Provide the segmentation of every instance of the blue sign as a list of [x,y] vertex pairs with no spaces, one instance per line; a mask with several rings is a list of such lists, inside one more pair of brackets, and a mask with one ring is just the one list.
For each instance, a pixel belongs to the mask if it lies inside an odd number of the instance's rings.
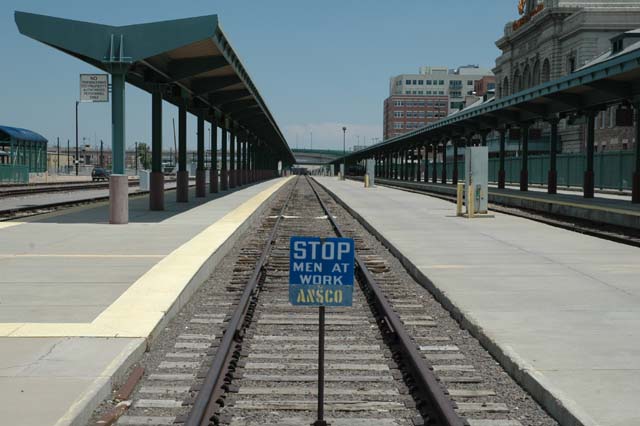
[[354,259],[355,247],[353,239],[345,238],[292,237],[290,243],[289,297],[291,305],[308,306],[352,306],[352,301],[354,278]]

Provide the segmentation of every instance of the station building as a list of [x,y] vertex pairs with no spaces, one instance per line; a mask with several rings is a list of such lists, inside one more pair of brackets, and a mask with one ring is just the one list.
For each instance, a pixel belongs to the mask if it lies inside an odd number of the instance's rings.
[[[599,57],[613,51],[612,40],[622,34],[640,27],[640,0],[522,0],[519,8],[520,18],[505,25],[504,34],[495,44],[503,52],[496,60],[496,65],[493,71],[496,77],[496,97],[500,99],[542,83],[561,78],[578,70]],[[633,149],[635,141],[633,135],[633,123],[626,108],[615,105],[598,112],[596,119],[596,152]],[[570,117],[561,121],[559,125],[559,150],[565,153],[577,153],[585,151],[586,133],[584,124]],[[546,136],[549,131],[548,126],[538,125]]]

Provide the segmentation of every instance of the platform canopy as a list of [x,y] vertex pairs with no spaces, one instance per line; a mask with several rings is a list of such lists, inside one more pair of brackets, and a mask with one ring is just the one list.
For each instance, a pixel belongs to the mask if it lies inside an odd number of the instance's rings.
[[113,26],[76,21],[16,11],[15,18],[20,33],[64,52],[107,72],[126,72],[126,81],[143,90],[150,92],[161,88],[165,100],[176,105],[186,101],[188,112],[199,114],[206,110],[207,116],[224,117],[269,145],[285,163],[293,164],[294,157],[282,133],[263,99],[221,28],[217,15],[213,15],[168,21],[124,26]]
[[[502,129],[509,126],[518,127],[525,123],[566,117],[575,114],[579,115],[589,111],[603,110],[608,105],[624,102],[637,105],[640,98],[640,41],[622,50],[608,52],[575,72],[559,79],[550,81],[497,100],[492,98],[464,109],[429,125],[346,155],[346,159],[355,160],[368,158],[375,154],[389,150],[423,144],[437,144],[446,139]],[[636,32],[632,31],[618,37],[634,37]],[[339,163],[343,161],[342,157],[334,162]]]

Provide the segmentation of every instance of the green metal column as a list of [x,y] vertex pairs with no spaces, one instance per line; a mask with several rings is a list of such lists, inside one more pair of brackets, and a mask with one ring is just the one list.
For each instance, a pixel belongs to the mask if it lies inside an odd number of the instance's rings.
[[113,73],[112,76],[112,174],[121,175],[125,174],[125,73]]
[[550,118],[549,123],[551,127],[550,144],[550,152],[549,154],[550,158],[548,176],[548,187],[547,189],[549,194],[557,194],[557,153],[558,131],[558,118],[555,117],[551,119]]
[[178,120],[179,124],[178,137],[178,163],[176,201],[179,202],[188,202],[188,190],[189,178],[187,168],[187,119],[186,100],[182,100],[179,105]]
[[636,102],[634,105],[635,111],[635,169],[633,173],[632,180],[632,203],[640,203],[640,102]]
[[594,158],[595,136],[595,123],[596,111],[589,111],[586,113],[587,119],[587,130],[586,153],[586,169],[584,173],[583,194],[584,198],[594,198]]
[[224,119],[222,120],[223,126],[221,129],[221,173],[220,171],[221,189],[224,191],[228,190],[229,186],[228,174],[227,153],[227,147],[228,135],[226,122]]
[[244,135],[243,133],[239,133],[236,139],[236,145],[237,143],[236,150],[236,186],[242,186],[242,172],[243,174],[242,167],[242,144],[241,140],[243,139]]
[[499,160],[498,183],[498,188],[503,189],[505,188],[505,180],[506,176],[505,167],[505,153],[506,133],[506,129],[499,129],[499,145],[500,143],[499,150]]
[[530,123],[523,123],[521,126],[522,153],[522,157],[520,177],[520,191],[528,191],[528,153],[529,133]]
[[164,176],[162,172],[162,93],[159,87],[155,87],[152,94],[152,168],[150,178],[150,197],[149,195],[150,210],[157,211],[164,210]]
[[459,172],[458,167],[458,146],[459,140],[455,139],[453,139],[453,162],[452,183],[453,185],[457,185],[458,181],[458,176]]
[[442,168],[441,179],[441,183],[446,184],[447,182],[447,160],[446,156],[447,146],[448,140],[444,139],[442,145],[443,150],[442,159]]
[[432,183],[437,183],[437,155],[438,145],[435,141],[432,145],[433,168],[432,171]]
[[427,144],[423,145],[424,151],[424,182],[428,182],[429,178],[429,148]]
[[235,142],[237,135],[235,127],[230,128],[230,138],[229,145],[230,143],[229,164],[229,188],[236,188],[236,178],[235,155]]
[[205,111],[199,110],[197,118],[197,155],[196,178],[196,197],[202,198],[206,196],[206,179],[205,156],[205,137],[204,114]]
[[218,134],[216,122],[214,112],[211,112],[212,116],[211,123],[211,156],[210,163],[211,161],[210,174],[210,184],[209,193],[218,193],[218,174],[217,151],[217,147],[218,141],[217,134]]

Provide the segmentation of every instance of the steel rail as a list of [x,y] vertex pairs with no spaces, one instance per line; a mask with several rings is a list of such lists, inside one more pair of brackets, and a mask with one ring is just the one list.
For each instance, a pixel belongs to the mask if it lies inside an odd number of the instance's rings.
[[242,333],[243,325],[251,300],[255,296],[258,284],[264,276],[266,263],[272,249],[278,229],[285,211],[289,204],[299,180],[297,178],[280,211],[259,259],[241,297],[225,331],[217,351],[187,418],[184,426],[202,426],[210,424],[210,419],[221,405],[217,402],[224,392],[224,380],[229,370],[234,354],[239,354],[238,347],[242,339]]
[[[378,285],[374,277],[358,254],[356,253],[355,258],[357,270],[361,276],[361,280],[372,292],[375,304],[402,350],[402,355],[409,366],[416,384],[420,390],[420,394],[425,396],[432,406],[440,423],[444,426],[465,426],[464,422],[455,411],[452,401],[446,396],[433,372],[433,367],[422,356],[406,330],[404,325],[387,300],[382,289]],[[344,234],[319,194],[314,185],[309,182],[317,198],[338,236],[343,238]]]
[[[95,189],[105,189],[109,187],[109,181],[105,182],[87,182],[79,183],[57,184],[38,184],[31,187],[27,186],[19,187],[0,187],[0,198],[5,198],[26,195],[71,191],[75,191]],[[130,186],[140,185],[138,180],[130,180],[128,184]]]

